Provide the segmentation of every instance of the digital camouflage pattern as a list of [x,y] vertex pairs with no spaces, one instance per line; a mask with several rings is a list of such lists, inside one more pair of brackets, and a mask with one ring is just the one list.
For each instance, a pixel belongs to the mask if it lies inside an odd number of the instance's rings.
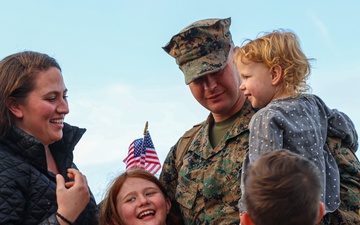
[[354,152],[346,146],[342,145],[341,139],[332,138],[328,138],[327,141],[329,148],[333,155],[337,163],[339,169],[340,175],[340,194],[341,204],[339,208],[332,213],[325,215],[321,222],[318,224],[325,225],[360,225],[360,164]]
[[173,36],[167,45],[163,49],[170,55],[176,59],[176,62],[185,75],[185,83],[188,84],[203,75],[220,71],[226,66],[228,56],[232,42],[231,34],[229,29],[232,19],[229,18],[225,19],[209,19],[198,21],[185,28],[178,34]]
[[172,147],[163,165],[160,179],[164,185],[172,202],[171,216],[183,217],[183,224],[206,225],[226,225],[239,224],[239,218],[238,201],[241,195],[240,187],[240,183],[238,175],[248,147],[248,136],[249,138],[248,125],[251,117],[255,112],[252,108],[250,103],[246,102],[243,108],[235,121],[224,137],[215,149],[212,148],[209,141],[209,124],[214,120],[209,116],[182,159],[182,164],[179,170],[176,169],[176,151],[187,151],[184,149],[177,149],[178,143]]
[[[160,175],[160,179],[164,185],[172,202],[170,216],[176,225],[186,224],[199,225],[225,225],[239,224],[238,201],[241,195],[240,186],[240,179],[238,175],[248,148],[248,125],[251,117],[255,112],[249,103],[245,103],[237,119],[216,148],[212,148],[209,142],[209,124],[213,121],[211,114],[201,128],[188,148],[178,148],[184,141],[192,138],[182,137],[171,149],[166,158]],[[174,58],[185,76],[185,83],[188,84],[203,75],[220,71],[226,66],[227,59],[232,43],[231,35],[229,30],[231,19],[209,19],[196,22],[190,25],[175,35],[163,49]],[[359,162],[352,150],[342,145],[340,140],[328,139],[329,146],[337,162],[340,171],[341,193],[341,205],[335,212],[326,215],[320,223],[325,225],[359,224],[360,186],[360,167]],[[180,160],[177,155],[185,155]]]
[[[244,108],[232,127],[226,134],[226,139],[221,141],[213,153],[209,153],[211,148],[209,143],[207,129],[213,118],[209,117],[190,147],[182,161],[183,163],[178,172],[176,165],[179,159],[176,158],[178,151],[186,151],[186,149],[177,149],[178,145],[181,139],[171,149],[164,163],[160,178],[164,185],[172,202],[171,215],[177,221],[176,225],[187,224],[191,224],[195,225],[204,224],[208,225],[223,224],[239,224],[239,218],[237,202],[241,194],[237,172],[242,165],[245,154],[248,148],[248,124],[251,117],[255,112],[251,109],[250,104],[245,104]],[[345,146],[341,146],[341,139],[328,138],[327,142],[340,170],[341,194],[341,205],[335,212],[325,215],[319,224],[324,225],[360,225],[360,163],[353,151]]]

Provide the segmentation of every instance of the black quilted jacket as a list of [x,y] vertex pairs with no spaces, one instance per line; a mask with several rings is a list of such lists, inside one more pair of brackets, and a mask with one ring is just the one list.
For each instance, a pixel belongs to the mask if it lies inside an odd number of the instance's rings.
[[[16,127],[13,127],[10,133],[6,140],[0,140],[0,224],[59,224],[54,213],[57,211],[55,174],[47,171],[46,157],[44,147],[39,141]],[[70,167],[77,168],[73,163],[73,153],[74,148],[86,130],[65,124],[63,130],[63,138],[59,141],[49,146],[57,164],[59,170],[67,182],[68,181],[66,169]],[[90,202],[75,222],[74,224],[96,224],[97,207],[92,193]]]

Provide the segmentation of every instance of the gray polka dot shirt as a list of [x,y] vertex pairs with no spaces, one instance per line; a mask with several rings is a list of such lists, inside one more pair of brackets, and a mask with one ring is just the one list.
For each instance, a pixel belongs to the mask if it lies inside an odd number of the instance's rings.
[[321,199],[325,206],[325,212],[332,212],[337,209],[340,203],[340,184],[339,171],[336,163],[332,155],[325,142],[327,135],[341,138],[351,148],[357,148],[358,143],[356,130],[351,120],[344,114],[335,109],[329,109],[321,99],[315,95],[307,94],[302,94],[295,98],[278,99],[271,102],[265,107],[261,109],[252,117],[249,127],[250,131],[249,144],[249,164],[253,162],[262,154],[266,152],[278,149],[287,149],[305,157],[314,162],[317,167],[321,172],[321,178],[324,188]]

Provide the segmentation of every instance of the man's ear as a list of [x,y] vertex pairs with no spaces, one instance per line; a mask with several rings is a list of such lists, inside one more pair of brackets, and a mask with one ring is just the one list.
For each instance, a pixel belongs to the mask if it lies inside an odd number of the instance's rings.
[[280,84],[283,73],[283,71],[280,65],[276,64],[277,65],[272,66],[270,69],[272,81],[272,85],[278,86],[276,85]]
[[316,224],[320,222],[324,215],[325,209],[324,205],[321,201],[320,203],[319,210],[319,214],[317,219]]
[[245,212],[245,214],[244,212],[241,216],[240,214],[240,219],[241,223],[239,224],[244,225],[255,225],[252,220],[249,214]]
[[23,115],[20,104],[15,99],[15,98],[10,97],[6,100],[6,104],[12,114],[17,118],[22,118],[23,116]]

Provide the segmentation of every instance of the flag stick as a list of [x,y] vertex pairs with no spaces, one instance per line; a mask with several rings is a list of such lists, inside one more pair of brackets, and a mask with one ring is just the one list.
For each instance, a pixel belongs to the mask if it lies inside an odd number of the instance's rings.
[[144,135],[145,137],[147,132],[148,126],[148,122],[147,120],[145,126],[144,131]]
[[148,126],[148,122],[147,120],[145,126],[144,131],[144,135],[142,145],[142,151],[143,151],[141,155],[140,162],[140,167],[144,169],[145,168],[146,154],[145,138],[147,133]]

